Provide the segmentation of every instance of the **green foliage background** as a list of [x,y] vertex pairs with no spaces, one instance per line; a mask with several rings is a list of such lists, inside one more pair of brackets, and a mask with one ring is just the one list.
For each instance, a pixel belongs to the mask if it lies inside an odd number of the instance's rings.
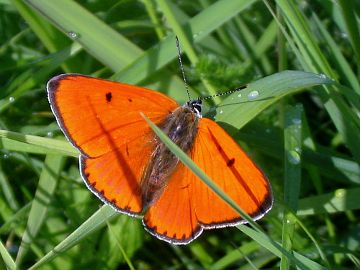
[[[181,1],[159,0],[91,0],[86,1],[2,0],[0,6],[0,269],[119,269],[123,268],[144,269],[278,269],[349,269],[360,268],[359,253],[360,231],[359,219],[360,197],[360,86],[359,81],[360,65],[359,2],[351,0],[325,1],[280,0],[274,1],[234,0],[185,0]],[[117,214],[88,191],[80,178],[76,158],[78,154],[63,137],[50,111],[45,91],[46,82],[54,75],[67,72],[80,73],[144,86],[164,92],[182,104],[187,98],[177,59],[175,35],[179,37],[184,54],[183,59],[192,97],[205,96],[248,85],[243,91],[209,100],[207,105],[208,115],[220,123],[258,163],[268,176],[273,188],[275,204],[271,212],[256,224],[250,220],[250,226],[207,231],[188,246],[173,246],[152,237],[143,230],[140,220]],[[255,91],[259,95],[254,99],[248,96]]]

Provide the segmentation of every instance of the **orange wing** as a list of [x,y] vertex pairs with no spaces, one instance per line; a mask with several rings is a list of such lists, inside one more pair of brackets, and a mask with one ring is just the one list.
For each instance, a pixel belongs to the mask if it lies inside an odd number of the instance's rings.
[[[143,219],[143,224],[146,230],[155,236],[172,244],[186,244],[193,240],[202,232],[202,228],[197,220],[192,188],[194,174],[189,170],[180,162],[176,170],[170,179],[167,186],[157,202],[148,209]],[[201,180],[195,179],[196,182]]]
[[[143,223],[149,232],[166,241],[177,244],[187,244],[201,234],[203,229],[217,228],[229,226],[234,226],[247,222],[211,190],[189,170],[181,164],[170,180],[161,198],[149,209],[144,218]],[[200,122],[198,132],[193,148],[190,154],[194,162],[224,191],[245,211],[256,220],[260,218],[271,209],[273,200],[270,186],[266,177],[261,171],[236,143],[221,127],[211,120],[204,118]]]
[[47,85],[48,95],[52,110],[62,130],[70,142],[81,152],[80,159],[81,174],[88,187],[102,200],[114,206],[117,210],[130,214],[139,214],[142,209],[139,186],[143,170],[153,150],[153,143],[154,135],[140,114],[142,112],[155,123],[160,123],[168,113],[172,111],[178,106],[175,101],[158,92],[134,86],[94,78],[76,74],[65,74],[52,78]]

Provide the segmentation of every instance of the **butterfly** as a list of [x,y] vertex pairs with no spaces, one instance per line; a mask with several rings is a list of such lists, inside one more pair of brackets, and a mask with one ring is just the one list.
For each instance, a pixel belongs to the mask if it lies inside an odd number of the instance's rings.
[[187,244],[199,236],[203,230],[237,225],[247,222],[241,216],[211,190],[186,167],[179,160],[159,139],[145,121],[142,113],[157,125],[224,191],[245,211],[255,220],[265,215],[272,208],[273,198],[270,185],[265,175],[229,135],[216,123],[210,119],[202,117],[202,103],[200,99],[186,102],[183,106],[179,106],[174,100],[159,92],[136,86],[94,78],[78,74],[62,74],[51,79],[47,85],[48,98],[54,115],[65,136],[80,153],[79,164],[81,175],[86,185],[95,195],[118,211],[132,216],[141,217],[145,229],[153,235],[172,244]]

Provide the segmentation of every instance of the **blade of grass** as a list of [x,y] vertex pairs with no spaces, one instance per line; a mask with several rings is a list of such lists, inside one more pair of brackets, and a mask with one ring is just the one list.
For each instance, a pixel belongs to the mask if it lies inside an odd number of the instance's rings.
[[31,267],[29,269],[33,270],[38,268],[49,262],[75,245],[81,241],[90,234],[102,227],[106,225],[106,221],[118,215],[118,213],[114,211],[109,205],[104,205],[88,219],[65,239],[55,247],[51,251],[45,255],[36,263]]
[[[285,209],[283,218],[282,237],[282,247],[291,253],[292,245],[292,241],[295,231],[295,224],[292,218],[292,211],[296,211],[298,206],[298,200],[300,192],[301,172],[301,167],[302,127],[301,123],[303,109],[301,105],[299,105],[292,107],[285,108],[284,139],[284,193],[284,204],[290,209]],[[290,269],[290,262],[287,257],[283,254],[281,258],[280,269]]]
[[[0,234],[2,234],[9,233],[16,225],[18,223],[21,221],[26,219],[30,210],[31,206],[31,203],[28,203],[20,209],[14,214],[9,218],[7,219],[5,223],[0,226]],[[20,234],[19,235],[23,232],[18,231],[16,232]]]
[[354,1],[340,0],[337,2],[340,7],[345,23],[347,29],[347,33],[348,35],[354,51],[358,69],[360,68],[360,47],[359,49],[360,39],[359,26],[358,21],[355,14],[356,6],[354,5]]
[[278,243],[274,242],[264,241],[263,235],[260,233],[244,225],[237,226],[243,233],[247,235],[267,249],[275,255],[281,258],[282,254],[286,254],[289,259],[300,269],[317,270],[317,269],[321,270],[325,270],[326,268],[325,267],[294,251],[292,253],[288,253],[288,251],[284,250]]
[[59,175],[62,169],[64,162],[63,156],[55,155],[47,155],[45,161],[43,170],[40,176],[39,182],[37,188],[31,207],[25,232],[24,232],[19,250],[17,254],[16,261],[17,266],[19,266],[27,253],[32,243],[35,239],[41,227],[45,221],[48,208],[56,188],[58,180]]
[[323,36],[331,51],[331,55],[333,55],[336,62],[338,66],[337,70],[341,70],[341,78],[346,80],[347,82],[352,88],[356,93],[360,95],[360,85],[358,80],[351,67],[344,56],[343,55],[339,47],[336,42],[332,37],[331,35],[326,29],[324,25],[320,20],[316,14],[312,14],[313,17],[318,29]]
[[59,1],[33,0],[26,0],[25,2],[39,12],[59,28],[71,38],[78,42],[96,58],[101,62],[110,68],[115,71],[119,70],[131,62],[136,56],[140,56],[141,50],[121,35],[74,1],[67,0]]
[[[59,33],[53,26],[46,21],[40,17],[23,2],[25,1],[16,0],[12,0],[13,5],[17,8],[18,11],[41,41],[43,45],[47,48],[49,52],[54,53],[60,50],[65,47],[69,46],[71,42],[63,37],[63,34]],[[68,62],[62,64],[63,68],[68,72],[71,71],[71,64]]]
[[32,153],[56,153],[68,156],[78,157],[79,154],[77,150],[73,147],[65,140],[61,141],[62,140],[53,139],[30,135],[26,135],[19,133],[9,131],[5,130],[0,130],[0,142],[2,148],[14,151],[22,151]]
[[[135,61],[115,75],[116,80],[125,81],[131,84],[135,84],[140,82],[173,60],[177,57],[177,51],[174,45],[175,35],[169,34],[167,37],[151,48],[144,54]],[[217,1],[197,15],[187,21],[189,22],[182,26],[184,29],[188,29],[193,38],[193,42],[195,43],[199,42],[225,22],[229,20],[255,2],[254,0],[239,1],[225,0]]]
[[3,244],[1,240],[0,243],[0,253],[2,260],[0,263],[0,266],[3,266],[7,268],[5,269],[15,270],[16,268],[15,262],[13,260],[11,256],[8,252],[4,245]]
[[[311,71],[325,74],[333,78],[337,78],[337,75],[331,67],[321,50],[315,38],[310,29],[310,27],[302,12],[295,4],[293,0],[276,0],[284,15],[287,24],[301,53],[299,60],[303,64],[305,64],[304,68]],[[360,128],[356,125],[359,120],[357,116],[338,93],[336,87],[330,87],[324,86],[324,91],[317,92],[336,127],[342,136],[349,149],[360,164],[360,137],[356,134],[360,134]],[[353,120],[355,121],[349,121],[349,119]]]
[[263,78],[248,84],[246,88],[232,94],[227,97],[216,109],[217,114],[215,117],[216,121],[224,122],[231,125],[236,128],[241,128],[263,110],[286,95],[293,94],[303,89],[317,85],[334,83],[333,81],[324,76],[306,72],[298,71],[284,71]]
[[360,209],[360,188],[352,188],[350,189],[338,189],[333,192],[316,196],[312,196],[307,198],[301,199],[299,204],[299,208],[297,212],[297,216],[313,215],[317,215],[325,213],[335,213],[347,211],[352,210]]
[[5,199],[6,198],[7,203],[11,209],[11,210],[15,211],[19,209],[19,204],[17,200],[14,192],[12,187],[9,182],[8,179],[7,175],[5,174],[2,167],[2,163],[3,161],[1,159],[0,164],[0,185],[2,192],[1,192]]
[[113,229],[111,224],[109,223],[108,219],[104,218],[105,221],[108,228],[109,232],[115,240],[118,248],[119,248],[120,251],[130,270],[135,270],[135,268],[132,263],[130,259],[127,255],[126,252],[123,247],[120,240],[117,235]]

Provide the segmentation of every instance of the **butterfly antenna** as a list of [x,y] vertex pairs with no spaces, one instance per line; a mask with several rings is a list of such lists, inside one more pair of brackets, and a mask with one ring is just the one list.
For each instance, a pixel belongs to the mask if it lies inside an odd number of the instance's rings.
[[183,79],[185,86],[186,91],[190,102],[191,99],[191,97],[190,95],[188,86],[187,81],[185,75],[183,64],[182,65],[181,50],[179,40],[177,36],[175,36],[176,40],[176,45],[178,52],[178,56],[180,67],[182,74]]
[[214,95],[205,97],[199,97],[199,100],[205,100],[220,96],[232,94],[232,93],[240,91],[246,88],[247,86],[248,85],[245,85],[241,86],[237,88],[227,91],[220,93],[218,93]]

